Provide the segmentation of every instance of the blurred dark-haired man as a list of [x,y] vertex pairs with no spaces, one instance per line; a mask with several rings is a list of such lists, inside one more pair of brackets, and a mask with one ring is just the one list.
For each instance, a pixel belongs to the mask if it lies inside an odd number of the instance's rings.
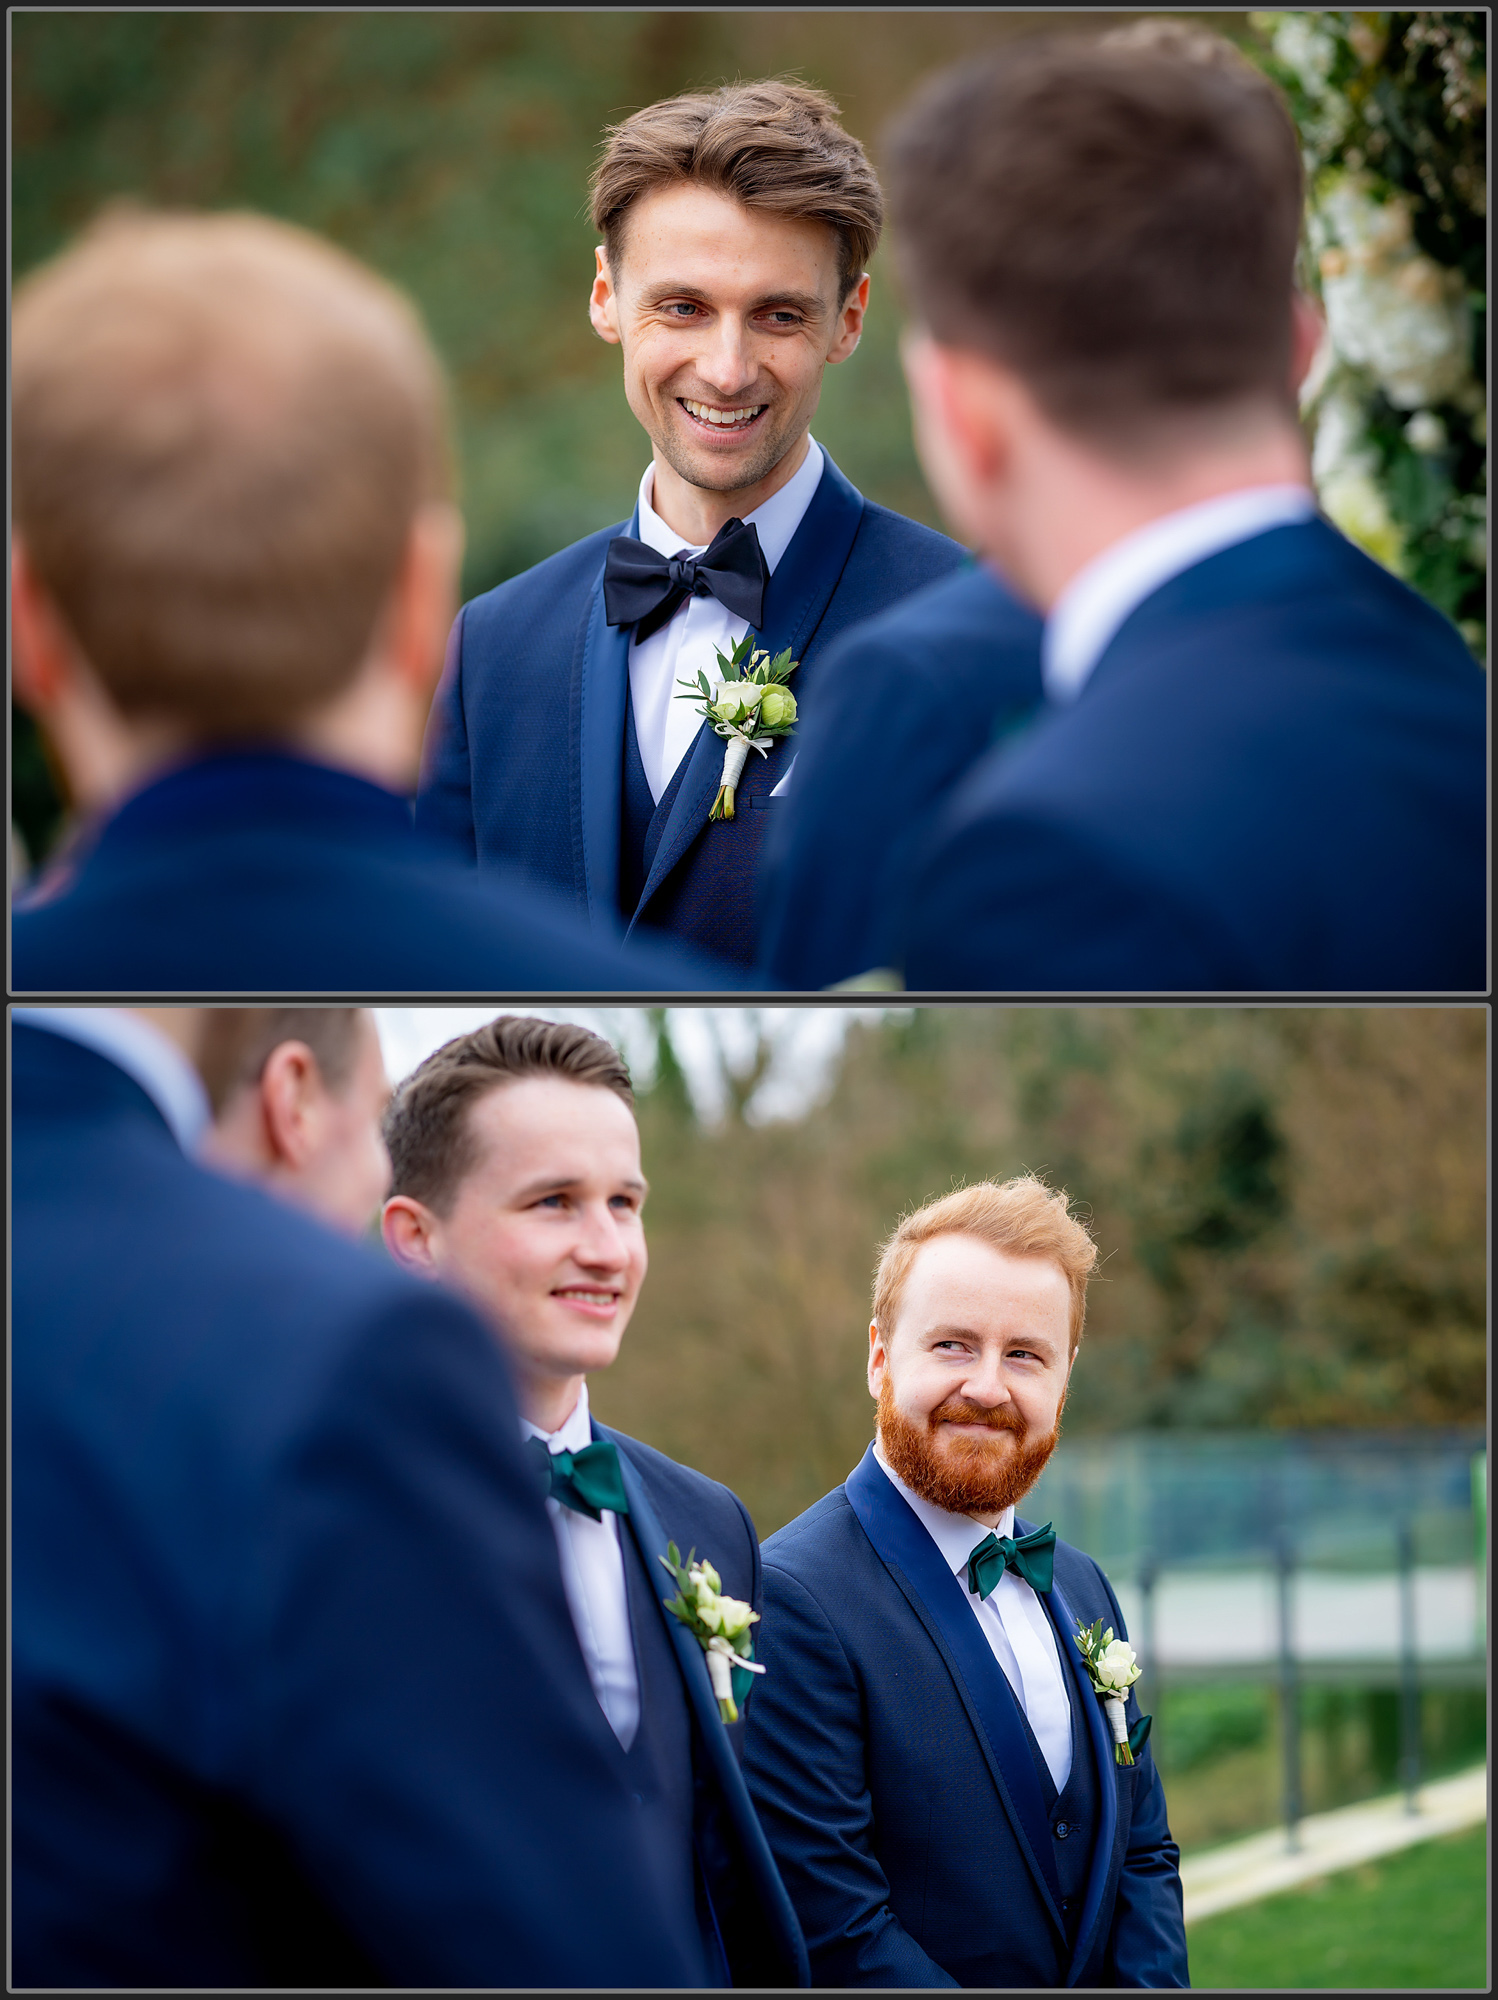
[[[385,1123],[395,1189],[383,1212],[384,1241],[401,1266],[456,1287],[475,1303],[509,1356],[530,1456],[551,1518],[579,1643],[627,1785],[659,1813],[676,1927],[702,1946],[714,1985],[806,1985],[806,1957],[799,1930],[738,1768],[744,1724],[737,1710],[754,1675],[717,1657],[666,1608],[678,1586],[664,1562],[670,1546],[710,1567],[736,1633],[758,1616],[761,1581],[758,1541],[745,1507],[729,1489],[591,1417],[586,1378],[615,1360],[648,1264],[642,1216],[646,1192],[628,1070],[610,1043],[578,1026],[504,1015],[437,1050],[398,1087]],[[721,1650],[727,1643],[721,1618],[711,1633]]]
[[1484,680],[1452,625],[1317,515],[1295,397],[1319,336],[1314,314],[1293,288],[1304,181],[1296,130],[1276,88],[1222,39],[1180,22],[1148,22],[1102,38],[1022,41],[934,78],[896,126],[886,164],[899,254],[915,319],[906,354],[921,457],[950,520],[1046,618],[1041,655],[1047,710],[1017,743],[993,750],[958,786],[910,879],[903,920],[905,980],[910,987],[1021,990],[1472,990],[1486,984]]
[[13,617],[15,693],[37,718],[82,823],[73,844],[17,907],[12,929],[13,984],[23,992],[300,992],[686,988],[722,982],[669,952],[623,954],[601,927],[594,938],[559,900],[509,874],[481,884],[413,834],[409,794],[455,598],[463,525],[451,498],[442,370],[416,312],[402,295],[346,253],[293,226],[256,215],[113,214],[17,287],[12,321]]
[[210,1112],[198,1072],[205,1009],[15,1008],[11,1022],[13,1276],[10,1358],[10,1973],[20,1988],[172,1990],[696,1986],[706,1970],[695,1936],[676,1933],[654,1814],[626,1782],[579,1656],[550,1528],[521,1449],[511,1384],[491,1333],[463,1303],[253,1187],[239,1186],[193,1160]]
[[588,537],[465,606],[454,629],[427,745],[417,821],[482,868],[518,863],[566,893],[597,925],[659,931],[745,967],[756,959],[760,853],[794,783],[795,737],[765,735],[747,758],[728,817],[717,809],[727,743],[701,715],[696,678],[722,679],[718,656],[742,641],[800,662],[788,686],[802,717],[817,711],[822,657],[840,633],[960,566],[963,553],[943,536],[862,498],[809,433],[826,368],[847,361],[859,344],[884,205],[874,168],[824,92],[774,78],[686,94],[637,110],[610,131],[592,182],[592,218],[600,238],[589,312],[595,333],[622,351],[625,398],[653,447],[632,518]]
[[374,1015],[365,1008],[310,1006],[274,1008],[215,1008],[207,1012],[197,1063],[213,1115],[201,1154],[206,1162],[254,1182],[347,1233],[358,1234],[369,1228],[388,1189],[390,1168],[381,1126],[390,1091]]

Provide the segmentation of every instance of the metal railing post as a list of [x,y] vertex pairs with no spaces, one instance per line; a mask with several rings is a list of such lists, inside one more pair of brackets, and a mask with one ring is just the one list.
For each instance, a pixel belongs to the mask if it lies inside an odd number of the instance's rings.
[[1405,1811],[1410,1814],[1419,1813],[1418,1792],[1420,1773],[1420,1701],[1416,1622],[1414,1533],[1411,1521],[1406,1517],[1400,1521],[1397,1533],[1400,1628],[1400,1779],[1405,1795]]
[[1276,1547],[1280,1695],[1283,1769],[1283,1812],[1288,1850],[1295,1853],[1300,1847],[1299,1823],[1302,1815],[1297,1664],[1294,1651],[1293,1616],[1294,1553],[1288,1535],[1280,1535]]

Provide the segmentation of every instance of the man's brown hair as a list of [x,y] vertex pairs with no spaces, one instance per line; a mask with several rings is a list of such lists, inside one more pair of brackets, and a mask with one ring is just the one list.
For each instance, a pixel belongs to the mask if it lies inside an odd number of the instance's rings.
[[449,1214],[462,1182],[478,1164],[479,1152],[468,1115],[471,1106],[493,1089],[534,1075],[611,1090],[633,1108],[633,1091],[627,1065],[612,1044],[582,1026],[527,1017],[501,1016],[479,1029],[449,1041],[424,1060],[396,1089],[384,1117],[384,1134],[392,1165],[391,1194],[410,1196],[441,1217]]
[[312,1054],[325,1087],[337,1097],[352,1079],[359,1048],[361,1019],[368,1011],[359,1007],[302,1006],[208,1008],[196,1064],[216,1118],[243,1087],[258,1084],[273,1050],[289,1041],[302,1042]]
[[193,215],[127,210],[106,214],[80,241],[17,286],[12,323],[13,488],[15,517],[34,569],[117,706],[128,715],[168,715],[207,737],[264,735],[337,696],[355,677],[396,579],[413,518],[422,502],[446,496],[450,485],[442,372],[414,309],[400,293],[345,252],[294,226],[251,214]]
[[1082,435],[1138,432],[1153,419],[1266,395],[1288,403],[1294,266],[1303,214],[1303,168],[1294,124],[1278,90],[1224,39],[1185,23],[1152,20],[1102,36],[1024,40],[941,73],[925,87],[891,132],[887,171],[898,262],[912,313],[941,343],[989,354],[1020,375],[1052,420]]
[[602,236],[612,272],[621,270],[625,224],[632,203],[664,186],[697,182],[748,207],[826,223],[838,236],[840,302],[857,283],[877,246],[883,222],[883,201],[878,180],[861,144],[842,128],[837,103],[824,92],[793,81],[770,79],[677,96],[648,106],[610,128],[590,184],[592,221]]
[[1074,1353],[1082,1337],[1088,1282],[1097,1258],[1097,1247],[1084,1225],[1072,1215],[1068,1196],[1029,1174],[1000,1183],[985,1180],[954,1192],[907,1215],[882,1247],[874,1281],[872,1315],[886,1343],[892,1334],[905,1284],[920,1246],[936,1237],[955,1234],[972,1236],[1007,1254],[1043,1259],[1060,1266],[1070,1289],[1069,1349]]

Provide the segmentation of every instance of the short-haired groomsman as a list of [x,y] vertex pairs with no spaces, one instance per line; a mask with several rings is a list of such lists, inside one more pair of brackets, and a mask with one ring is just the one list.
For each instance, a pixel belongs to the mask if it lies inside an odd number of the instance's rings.
[[[718,1483],[593,1419],[586,1377],[614,1362],[648,1264],[642,1216],[646,1192],[628,1070],[610,1043],[578,1026],[504,1015],[438,1049],[399,1086],[386,1119],[394,1189],[383,1214],[385,1244],[405,1268],[456,1287],[475,1304],[508,1354],[531,1463],[552,1521],[575,1630],[624,1784],[653,1816],[681,1948],[704,1954],[712,1985],[806,1985],[806,1950],[740,1773],[744,1718],[720,1706],[701,1639],[666,1609],[679,1585],[662,1561],[674,1541],[681,1559],[712,1565],[720,1594],[734,1601],[735,1630],[761,1599],[759,1543],[743,1503]],[[744,1701],[758,1674],[724,1663],[725,1685]]]
[[464,531],[453,503],[442,369],[416,312],[396,289],[334,245],[270,217],[113,213],[17,287],[12,323],[13,621],[16,695],[39,720],[77,818],[73,841],[18,901],[12,928],[13,986],[25,992],[231,992],[682,989],[722,983],[719,975],[659,946],[622,954],[616,935],[591,934],[563,899],[507,871],[483,883],[413,832],[409,794],[453,606]]
[[1131,1693],[1116,1731],[1073,1637],[1082,1626],[1127,1641],[1113,1588],[1093,1559],[1014,1515],[1055,1448],[1097,1250],[1061,1195],[1025,1177],[963,1188],[904,1219],[883,1250],[875,1281],[867,1382],[877,1401],[877,1439],[844,1484],[765,1542],[764,1664],[769,1668],[750,1715],[745,1762],[752,1793],[805,1932],[815,1984],[842,1987],[1180,1987],[1188,1984],[1179,1866],[1143,1718]]
[[455,628],[428,739],[417,821],[483,867],[512,861],[567,892],[596,922],[659,930],[745,966],[755,959],[759,854],[787,793],[797,741],[780,735],[749,755],[731,817],[713,818],[726,748],[678,684],[718,676],[717,654],[743,639],[800,662],[788,685],[803,719],[817,710],[820,659],[840,633],[959,567],[963,552],[944,537],[862,498],[809,433],[826,367],[847,360],[859,340],[884,204],[873,169],[825,94],[795,83],[766,80],[668,100],[638,111],[612,131],[593,181],[592,217],[601,237],[590,311],[596,333],[622,349],[625,395],[653,448],[632,519],[587,538],[465,606]]
[[1320,330],[1293,284],[1304,202],[1300,143],[1279,92],[1223,39],[1171,20],[1136,24],[1099,39],[1024,40],[933,79],[898,125],[887,157],[892,214],[915,329],[906,353],[922,458],[949,519],[1047,619],[1041,647],[1047,712],[1016,744],[998,746],[959,785],[910,887],[901,959],[910,988],[1069,991],[1478,991],[1486,986],[1486,681],[1451,623],[1318,515],[1295,398]]

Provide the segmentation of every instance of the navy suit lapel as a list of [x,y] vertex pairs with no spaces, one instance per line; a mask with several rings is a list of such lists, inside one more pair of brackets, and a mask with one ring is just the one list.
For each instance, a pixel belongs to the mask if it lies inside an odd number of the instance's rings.
[[[755,634],[755,647],[774,654],[788,646],[799,661],[816,632],[846,565],[863,511],[863,498],[824,452],[824,471],[806,512],[766,589],[760,627]],[[707,823],[719,787],[725,743],[704,723],[688,754],[687,770],[646,879],[635,920]],[[800,676],[792,676],[791,691],[799,691]]]
[[[585,895],[589,919],[598,927],[615,932],[618,919],[619,852],[622,796],[622,763],[630,630],[606,624],[601,565],[589,598],[579,639],[580,657],[576,673],[575,741],[577,794]],[[638,535],[638,509],[629,523],[615,532]]]
[[948,1568],[923,1525],[876,1462],[871,1447],[844,1485],[849,1499],[876,1552],[897,1577],[908,1583],[913,1605],[945,1655],[989,1759],[991,1773],[1052,1918],[1064,1938],[1066,1929],[1060,1910],[1061,1890],[1051,1847],[1051,1831],[1045,1801],[1011,1688],[963,1597],[962,1585]]
[[[1075,1693],[1073,1711],[1085,1719],[1088,1740],[1086,1748],[1097,1766],[1100,1819],[1090,1855],[1089,1872],[1067,1983],[1074,1984],[1086,1963],[1108,1886],[1118,1817],[1118,1788],[1112,1742],[1101,1702],[1093,1689],[1072,1636],[1080,1626],[1059,1585],[1054,1579],[1051,1592],[1041,1597],[1056,1634],[1064,1672],[1069,1672]],[[1016,1522],[1015,1533],[1030,1532],[1030,1524]]]
[[796,1967],[800,1987],[810,1985],[809,1964],[800,1928],[753,1807],[739,1764],[721,1720],[700,1643],[665,1607],[676,1594],[676,1583],[660,1559],[666,1552],[668,1538],[657,1517],[638,1470],[627,1454],[627,1440],[594,1424],[594,1437],[605,1436],[615,1444],[630,1512],[625,1519],[638,1548],[678,1660],[698,1735],[735,1827],[766,1914],[778,1922],[783,1957]]

